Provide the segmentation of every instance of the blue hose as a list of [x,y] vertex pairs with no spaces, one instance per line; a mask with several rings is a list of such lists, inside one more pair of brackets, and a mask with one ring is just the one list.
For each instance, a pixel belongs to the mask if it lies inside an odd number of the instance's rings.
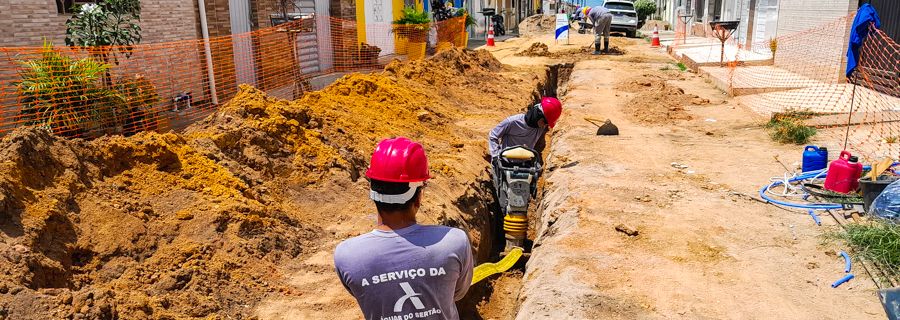
[[849,273],[851,270],[851,260],[848,254],[844,251],[840,251],[840,255],[843,256],[843,257],[845,261],[845,273]]
[[808,213],[813,219],[817,226],[821,226],[821,221],[819,218],[812,209],[808,209]]
[[847,275],[838,280],[831,285],[833,287],[831,288],[836,288],[842,284],[854,278],[854,275],[852,274],[847,274]]
[[[840,204],[822,203],[804,204],[787,202],[773,199],[766,194],[766,190],[784,183],[781,181],[776,181],[763,187],[759,191],[760,197],[770,203],[783,206],[804,209],[822,210],[835,209],[841,209],[844,207]],[[826,169],[804,172],[799,175],[788,180],[788,182],[792,182],[810,179],[818,177],[823,173],[827,174]]]

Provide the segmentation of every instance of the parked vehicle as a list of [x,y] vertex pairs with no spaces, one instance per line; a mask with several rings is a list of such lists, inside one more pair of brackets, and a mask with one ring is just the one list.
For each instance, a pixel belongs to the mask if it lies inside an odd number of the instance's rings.
[[635,37],[638,26],[638,16],[633,3],[629,1],[616,0],[605,1],[604,6],[613,14],[613,18],[611,26],[611,31],[625,32],[628,37]]

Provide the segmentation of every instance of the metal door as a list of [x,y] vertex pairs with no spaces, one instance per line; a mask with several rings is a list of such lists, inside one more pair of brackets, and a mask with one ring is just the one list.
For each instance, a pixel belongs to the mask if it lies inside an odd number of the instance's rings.
[[297,48],[298,60],[300,64],[301,73],[306,74],[315,73],[320,71],[319,45],[318,41],[319,37],[319,27],[316,4],[316,0],[296,0],[301,14],[304,19],[302,23],[303,25],[302,31],[297,38]]
[[229,0],[229,12],[234,54],[234,59],[237,85],[244,84],[256,85],[255,67],[252,40],[249,35],[251,29],[249,0]]
[[753,47],[763,46],[767,46],[769,40],[776,36],[778,13],[778,0],[759,0],[754,23],[753,42]]

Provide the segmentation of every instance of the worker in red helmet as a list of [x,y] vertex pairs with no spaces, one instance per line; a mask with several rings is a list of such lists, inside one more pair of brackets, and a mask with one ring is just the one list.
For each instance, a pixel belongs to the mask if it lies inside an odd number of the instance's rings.
[[550,128],[554,127],[562,112],[562,107],[561,103],[557,98],[551,97],[543,97],[541,102],[527,109],[525,113],[511,116],[507,118],[490,131],[489,138],[489,152],[492,158],[499,156],[500,152],[507,147],[523,145],[542,153],[546,145],[545,137]]
[[425,151],[419,143],[401,137],[381,141],[375,149],[366,175],[370,182],[370,198],[374,201],[378,214],[376,228],[372,231],[344,241],[337,246],[334,255],[335,269],[343,285],[356,299],[366,319],[400,319],[414,314],[416,319],[458,319],[459,315],[454,302],[464,297],[471,283],[473,274],[473,254],[467,234],[462,230],[446,226],[417,224],[416,216],[422,204],[423,190],[430,176]]
[[[514,146],[525,146],[538,152],[542,153],[546,146],[546,135],[556,124],[562,112],[562,103],[555,97],[542,97],[541,102],[531,107],[523,114],[519,114],[508,117],[490,131],[488,143],[493,168],[495,188],[499,186],[498,178],[500,174],[496,171],[498,167],[498,158],[502,150]],[[537,155],[540,162],[541,155]]]

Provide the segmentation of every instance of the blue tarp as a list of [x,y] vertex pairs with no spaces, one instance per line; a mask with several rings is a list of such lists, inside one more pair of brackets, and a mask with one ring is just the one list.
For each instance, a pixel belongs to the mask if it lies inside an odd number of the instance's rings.
[[846,76],[850,77],[852,73],[856,68],[858,64],[859,50],[864,40],[868,35],[870,23],[874,23],[875,28],[881,28],[881,23],[878,14],[874,8],[870,4],[866,3],[859,8],[850,30],[850,35],[847,56],[847,61]]

